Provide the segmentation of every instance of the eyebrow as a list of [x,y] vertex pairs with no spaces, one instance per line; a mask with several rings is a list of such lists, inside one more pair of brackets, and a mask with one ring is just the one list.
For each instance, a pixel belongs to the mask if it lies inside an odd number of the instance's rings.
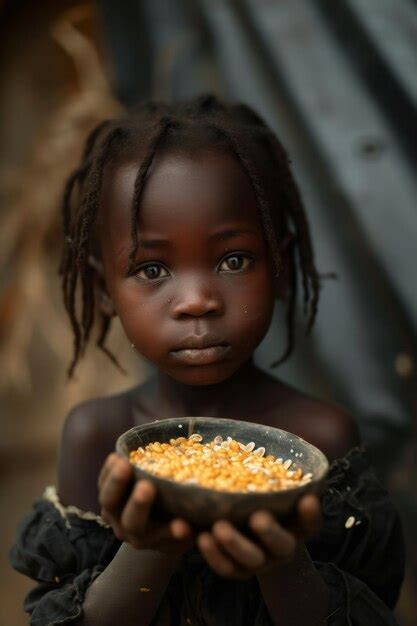
[[[243,235],[249,235],[256,236],[254,230],[242,228],[237,229],[227,229],[213,234],[209,236],[209,241],[216,240],[224,241],[226,240]],[[169,247],[171,244],[169,240],[161,238],[156,238],[152,239],[138,239],[138,248],[148,249],[152,249],[160,247]],[[124,245],[117,255],[118,257],[125,253],[128,247]]]
[[170,245],[169,241],[165,239],[139,239],[138,242],[138,247],[148,249],[160,247],[166,247]]
[[[170,245],[169,241],[165,239],[160,239],[154,238],[156,239],[138,239],[138,248],[151,249],[161,247],[165,247]],[[116,259],[123,259],[125,255],[131,253],[131,244],[127,245],[123,245],[116,253]]]
[[223,241],[229,239],[243,235],[249,235],[256,236],[256,232],[248,228],[247,229],[243,228],[237,229],[229,229],[222,231],[214,233],[208,238],[211,240],[219,240]]

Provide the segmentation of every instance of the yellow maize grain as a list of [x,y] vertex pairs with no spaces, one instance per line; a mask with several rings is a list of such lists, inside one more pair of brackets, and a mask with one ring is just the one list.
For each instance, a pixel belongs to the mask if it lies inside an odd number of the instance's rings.
[[183,437],[171,438],[168,443],[153,442],[130,453],[130,461],[149,473],[178,482],[194,484],[207,488],[235,492],[259,492],[276,491],[291,488],[300,483],[304,485],[312,479],[311,473],[304,476],[301,468],[294,467],[291,460],[277,462],[276,458],[270,454],[265,456],[263,447],[257,449],[253,442],[245,445],[229,437],[225,442],[220,436],[207,443],[201,443],[202,439],[201,435],[195,434],[188,438]]

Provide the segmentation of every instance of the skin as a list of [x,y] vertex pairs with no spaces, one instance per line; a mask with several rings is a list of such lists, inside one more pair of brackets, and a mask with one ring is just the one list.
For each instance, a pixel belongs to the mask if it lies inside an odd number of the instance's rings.
[[[154,363],[160,371],[177,381],[189,385],[215,385],[227,379],[249,360],[255,348],[265,335],[270,324],[274,303],[273,270],[257,211],[255,197],[249,182],[231,157],[219,159],[213,154],[197,160],[172,156],[156,159],[142,199],[138,226],[139,244],[134,272],[126,277],[126,271],[131,245],[130,220],[132,184],[136,173],[136,165],[120,168],[104,188],[102,220],[100,229],[105,280],[113,304],[129,339],[142,355]],[[212,344],[228,344],[228,349],[223,358],[204,365],[201,356],[195,355],[195,364],[183,363],[177,350],[189,338],[205,338]],[[222,169],[225,159],[228,166],[227,189],[224,189]],[[153,273],[159,278],[151,279],[146,276]],[[114,219],[116,205],[118,218]]]
[[[209,532],[199,533],[184,520],[172,520],[167,524],[156,524],[149,517],[156,493],[151,481],[133,482],[131,465],[112,452],[116,436],[128,428],[161,415],[168,417],[187,415],[224,416],[258,422],[289,430],[319,446],[330,458],[342,455],[359,440],[352,419],[340,408],[305,396],[256,368],[251,357],[270,325],[276,294],[286,290],[275,272],[261,226],[254,191],[234,157],[214,151],[189,155],[180,153],[161,155],[155,159],[143,193],[138,226],[139,245],[133,272],[126,272],[131,248],[131,201],[138,164],[134,162],[123,163],[105,177],[98,230],[102,258],[95,261],[102,269],[99,280],[129,339],[139,353],[155,364],[159,373],[148,382],[110,400],[92,402],[71,413],[64,430],[60,460],[59,492],[63,501],[99,512],[112,527],[117,537],[137,551],[152,550],[155,555],[170,555],[174,560],[196,542],[208,565],[222,577],[241,579],[256,575],[271,618],[282,625],[296,623],[302,626],[305,615],[325,618],[328,592],[309,559],[304,543],[320,526],[320,507],[317,497],[305,496],[299,500],[293,526],[283,528],[268,511],[258,511],[248,520],[253,536],[245,536],[224,519],[216,523]],[[298,615],[294,600],[301,571],[311,590],[310,610]],[[88,451],[86,464],[79,467],[80,475],[75,474],[71,460],[72,447],[82,459],[82,441]],[[282,584],[294,583],[285,600],[275,598],[274,585],[281,580]],[[101,594],[92,586],[90,624]],[[158,602],[148,610],[151,621]],[[95,477],[99,474],[98,497]],[[172,571],[168,567],[166,585]]]

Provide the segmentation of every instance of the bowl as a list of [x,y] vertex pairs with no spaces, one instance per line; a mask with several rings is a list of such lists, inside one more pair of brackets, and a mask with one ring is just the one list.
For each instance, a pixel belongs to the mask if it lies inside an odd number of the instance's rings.
[[271,454],[285,460],[289,459],[305,473],[311,472],[313,476],[310,482],[287,490],[271,492],[224,492],[206,488],[191,484],[185,484],[156,476],[136,466],[133,466],[136,479],[149,479],[157,486],[157,494],[153,514],[158,519],[183,518],[198,528],[207,528],[220,519],[226,519],[238,526],[245,526],[250,515],[257,510],[261,509],[270,511],[282,522],[290,517],[300,496],[306,493],[320,494],[329,465],[325,455],[318,449],[298,436],[283,430],[255,423],[222,418],[196,417],[186,417],[159,420],[132,428],[120,436],[116,443],[116,451],[122,456],[128,458],[131,451],[156,441],[163,443],[180,436],[188,437],[196,432],[203,437],[202,443],[212,441],[216,435],[220,435],[225,439],[229,436],[244,444],[254,441],[257,447],[264,446],[266,450],[266,455]]

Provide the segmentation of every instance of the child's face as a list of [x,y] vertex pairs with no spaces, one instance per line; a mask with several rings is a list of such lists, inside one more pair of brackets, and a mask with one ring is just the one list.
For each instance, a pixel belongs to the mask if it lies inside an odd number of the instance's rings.
[[274,270],[261,225],[254,193],[249,181],[236,160],[230,155],[213,152],[190,156],[179,154],[156,156],[146,183],[140,207],[138,230],[139,243],[134,273],[125,275],[131,248],[131,207],[133,187],[138,165],[132,162],[118,167],[104,182],[99,229],[106,285],[127,336],[141,354],[174,379],[190,385],[206,385],[221,382],[238,370],[249,358],[266,333],[270,323],[274,304]]

